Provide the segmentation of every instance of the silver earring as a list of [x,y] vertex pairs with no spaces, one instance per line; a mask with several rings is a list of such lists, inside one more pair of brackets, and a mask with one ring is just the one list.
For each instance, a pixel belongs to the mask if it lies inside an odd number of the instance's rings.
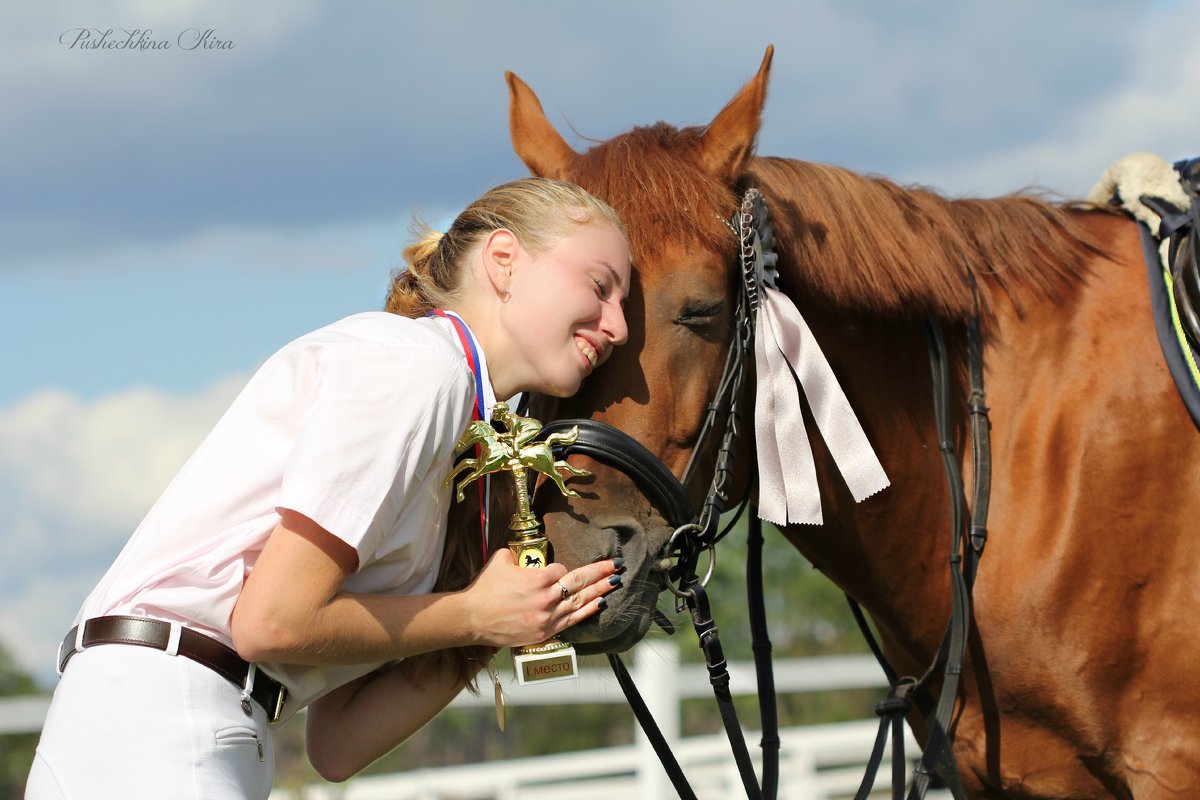
[[504,301],[506,302],[511,299],[511,290],[509,286],[506,286],[504,296]]

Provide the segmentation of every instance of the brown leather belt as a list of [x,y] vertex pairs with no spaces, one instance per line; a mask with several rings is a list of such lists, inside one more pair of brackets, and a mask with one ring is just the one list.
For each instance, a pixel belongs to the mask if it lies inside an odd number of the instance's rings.
[[[171,624],[161,620],[132,616],[101,616],[85,621],[82,642],[83,648],[107,644],[120,644],[144,646],[163,651],[168,649]],[[241,689],[246,685],[250,667],[234,650],[216,639],[181,626],[177,654],[197,662],[216,672]],[[256,669],[253,687],[249,695],[267,712],[270,723],[278,720],[287,697],[287,688],[261,671]],[[60,673],[77,650],[78,625],[68,633],[60,648],[58,669]],[[243,701],[243,710],[250,714],[249,706]]]

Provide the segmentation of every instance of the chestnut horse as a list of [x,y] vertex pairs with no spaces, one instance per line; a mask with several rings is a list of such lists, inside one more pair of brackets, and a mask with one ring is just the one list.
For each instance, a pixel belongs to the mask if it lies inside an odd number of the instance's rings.
[[[769,48],[757,73],[705,128],[640,127],[578,153],[549,124],[533,91],[509,73],[511,135],[515,150],[534,174],[574,181],[615,206],[629,230],[636,275],[626,308],[630,341],[590,378],[577,398],[560,402],[551,415],[598,419],[630,433],[681,477],[728,348],[736,274],[733,236],[726,225],[744,188],[758,187],[770,203],[783,289],[816,335],[891,480],[892,487],[856,505],[804,407],[822,491],[823,526],[785,526],[783,536],[867,610],[879,629],[885,654],[900,674],[918,675],[932,662],[949,614],[949,495],[935,431],[923,318],[930,311],[940,318],[960,370],[951,380],[959,411],[952,421],[966,481],[970,485],[964,332],[974,304],[963,257],[978,283],[983,322],[987,399],[992,412],[993,472],[989,542],[974,589],[974,617],[953,750],[967,794],[981,798],[1200,798],[1200,692],[1191,627],[1200,616],[1200,442],[1163,362],[1151,316],[1136,224],[1120,213],[1079,203],[1060,206],[1026,195],[957,200],[830,166],[754,154],[772,54]],[[624,475],[583,459],[594,477],[573,480],[577,500],[546,491],[537,497],[557,559],[571,566],[619,552],[628,566],[627,586],[596,619],[567,632],[581,651],[624,650],[644,634],[663,582],[668,526]],[[741,455],[736,492],[748,492],[749,445]],[[697,502],[707,488],[708,475],[688,488]]]

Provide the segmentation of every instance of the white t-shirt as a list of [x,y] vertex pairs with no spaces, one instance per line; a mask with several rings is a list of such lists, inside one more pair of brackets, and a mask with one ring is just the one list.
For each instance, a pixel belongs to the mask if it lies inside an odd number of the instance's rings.
[[[438,318],[409,319],[381,311],[354,315],[295,340],[267,360],[154,505],[108,572],[84,603],[76,621],[109,614],[137,615],[181,623],[231,645],[230,617],[245,580],[285,507],[307,516],[356,549],[360,565],[343,586],[354,593],[417,594],[431,591],[440,564],[451,493],[442,483],[453,466],[454,446],[470,420],[475,399],[474,379],[451,322]],[[324,694],[381,666],[377,663],[348,666],[258,665],[290,690],[283,719]],[[495,403],[481,348],[478,352],[487,410]]]

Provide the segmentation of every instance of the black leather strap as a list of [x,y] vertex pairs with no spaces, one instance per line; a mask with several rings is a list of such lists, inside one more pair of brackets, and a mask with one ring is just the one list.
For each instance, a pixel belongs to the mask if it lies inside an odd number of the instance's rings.
[[607,658],[634,714],[659,758],[680,800],[697,800],[696,795],[672,751],[665,737],[620,658],[617,653],[608,653]]
[[579,433],[575,443],[557,448],[565,457],[576,453],[590,457],[627,474],[674,528],[692,521],[691,503],[683,486],[670,470],[639,442],[624,432],[602,422],[588,419],[569,419],[547,422],[536,439],[543,440],[552,433],[568,431],[578,425]]

